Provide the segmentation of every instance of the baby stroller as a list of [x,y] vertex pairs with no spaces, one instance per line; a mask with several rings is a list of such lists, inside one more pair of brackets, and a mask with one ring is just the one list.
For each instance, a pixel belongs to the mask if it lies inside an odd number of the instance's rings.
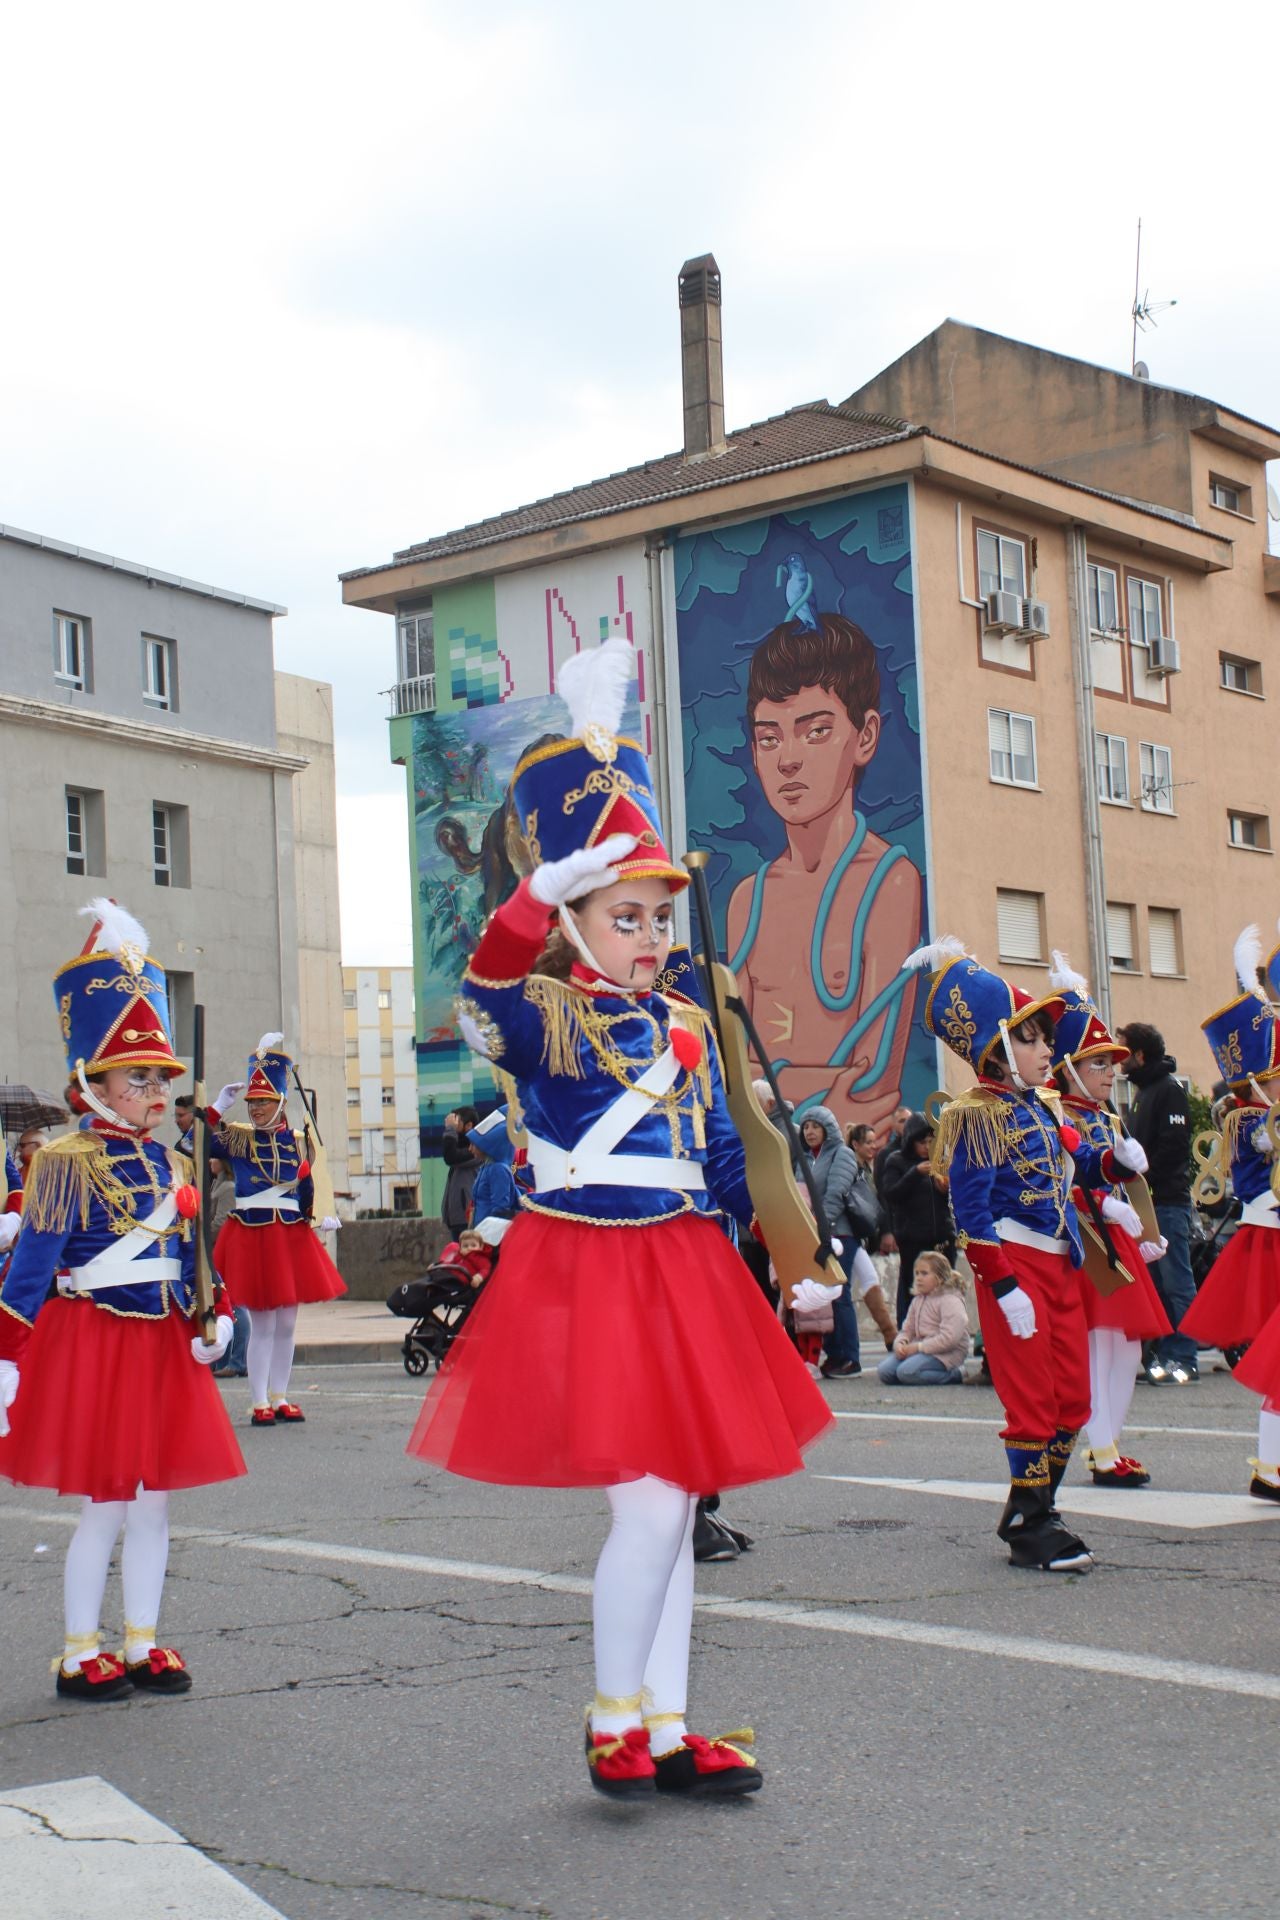
[[401,1349],[404,1368],[411,1377],[426,1374],[433,1359],[439,1367],[475,1303],[480,1289],[473,1284],[474,1276],[467,1268],[446,1261],[434,1265],[422,1279],[404,1284],[387,1297],[387,1307],[393,1314],[415,1322],[406,1334]]

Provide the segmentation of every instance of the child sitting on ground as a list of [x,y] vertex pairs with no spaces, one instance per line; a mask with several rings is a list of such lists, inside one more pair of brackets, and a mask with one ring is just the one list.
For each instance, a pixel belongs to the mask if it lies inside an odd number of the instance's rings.
[[878,1374],[882,1383],[924,1386],[958,1384],[962,1378],[962,1363],[969,1353],[970,1335],[962,1294],[964,1281],[941,1252],[927,1251],[918,1256],[914,1265],[912,1298],[905,1320],[891,1351],[879,1365]]

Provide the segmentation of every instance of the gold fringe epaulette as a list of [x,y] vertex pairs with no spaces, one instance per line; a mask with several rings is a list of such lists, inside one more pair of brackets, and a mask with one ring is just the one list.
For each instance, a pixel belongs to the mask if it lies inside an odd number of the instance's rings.
[[215,1137],[211,1142],[211,1150],[216,1158],[218,1139],[224,1144],[231,1158],[250,1158],[256,1130],[250,1123],[221,1121],[217,1128]]
[[974,1087],[942,1107],[937,1123],[930,1165],[935,1173],[945,1173],[949,1168],[959,1140],[963,1136],[970,1161],[979,1166],[994,1167],[1002,1163],[1009,1151],[1009,1105],[1001,1096],[982,1087]]
[[499,1068],[493,1068],[494,1077],[507,1110],[507,1133],[513,1140],[524,1131],[524,1117],[516,1080],[509,1072]]
[[133,1211],[132,1193],[116,1178],[104,1140],[94,1133],[82,1131],[65,1136],[40,1150],[33,1159],[24,1188],[23,1220],[36,1232],[66,1233],[77,1223],[82,1229],[88,1227],[91,1202],[95,1196],[115,1215]]
[[542,1060],[551,1073],[580,1080],[584,1077],[580,1055],[581,1044],[585,1040],[595,1048],[607,1042],[607,1018],[602,1018],[588,997],[567,984],[541,974],[532,974],[525,983],[524,997],[541,1015],[544,1033]]
[[1253,1131],[1259,1126],[1266,1127],[1267,1111],[1255,1106],[1242,1107],[1236,1106],[1229,1109],[1223,1116],[1221,1127],[1224,1159],[1229,1163],[1239,1150],[1239,1139],[1241,1132],[1247,1129],[1246,1138],[1251,1137]]
[[695,1033],[702,1043],[702,1057],[696,1070],[700,1096],[704,1106],[710,1106],[712,1099],[710,1057],[714,1048],[723,1081],[723,1063],[720,1059],[714,1025],[709,1014],[700,1004],[678,993],[671,993],[663,996],[667,1001],[671,1024],[681,1026]]

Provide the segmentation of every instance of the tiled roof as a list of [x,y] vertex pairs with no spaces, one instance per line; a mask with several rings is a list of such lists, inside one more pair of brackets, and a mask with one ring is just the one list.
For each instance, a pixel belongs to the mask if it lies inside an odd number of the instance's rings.
[[386,565],[433,559],[491,545],[519,536],[707,490],[725,484],[921,435],[923,428],[820,399],[729,434],[724,451],[687,461],[681,453],[670,454],[397,551],[391,562],[343,573],[343,581],[382,571]]

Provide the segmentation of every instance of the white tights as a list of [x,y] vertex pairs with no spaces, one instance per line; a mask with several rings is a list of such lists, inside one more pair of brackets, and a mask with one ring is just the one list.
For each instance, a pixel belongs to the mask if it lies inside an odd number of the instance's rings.
[[1094,1326],[1088,1333],[1091,1394],[1091,1413],[1085,1429],[1089,1449],[1102,1457],[1100,1464],[1115,1456],[1133,1396],[1141,1345],[1117,1329]]
[[680,1744],[684,1731],[694,1590],[693,1529],[697,1498],[661,1480],[648,1476],[607,1489],[613,1522],[596,1567],[593,1591],[593,1621],[597,1698],[611,1702],[612,1712],[598,1704],[591,1717],[595,1732],[619,1733],[643,1721],[638,1696],[645,1695],[643,1713],[665,1721],[652,1729],[653,1751],[660,1753]]
[[139,1489],[132,1502],[83,1500],[80,1520],[68,1549],[64,1572],[65,1668],[70,1673],[101,1650],[99,1640],[102,1603],[112,1551],[123,1523],[122,1575],[126,1657],[136,1663],[153,1647],[168,1558],[168,1492]]
[[856,1285],[860,1297],[864,1297],[870,1289],[880,1284],[879,1277],[870,1256],[863,1247],[859,1246],[854,1252],[851,1264],[851,1278]]
[[250,1314],[250,1333],[246,1365],[254,1406],[266,1407],[286,1398],[293,1361],[298,1307],[292,1306],[269,1310],[253,1309]]
[[1264,1402],[1259,1418],[1259,1433],[1257,1470],[1260,1477],[1274,1484],[1280,1483],[1280,1401],[1269,1397]]

